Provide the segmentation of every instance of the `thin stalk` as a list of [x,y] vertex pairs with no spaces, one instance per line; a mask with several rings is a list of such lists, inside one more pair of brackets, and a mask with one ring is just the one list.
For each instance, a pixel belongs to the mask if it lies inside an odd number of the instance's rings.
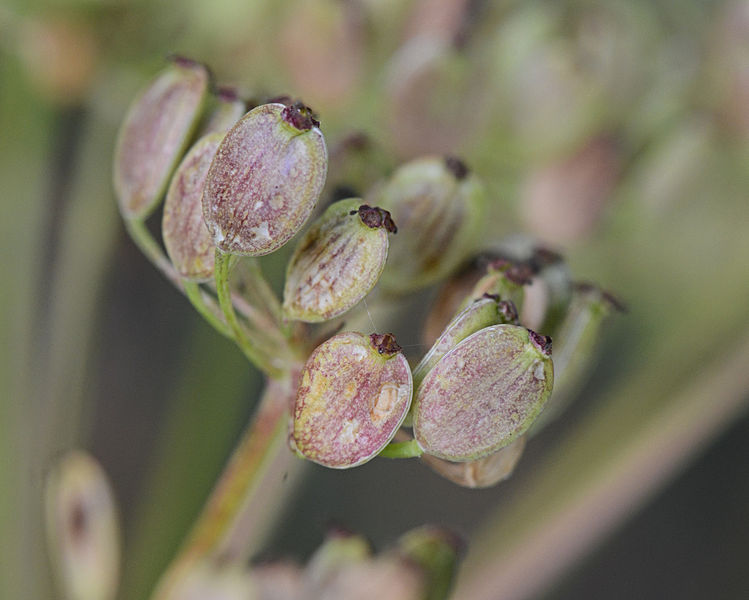
[[[153,596],[153,600],[165,600],[176,590],[197,561],[212,557],[227,563],[242,564],[257,547],[273,519],[270,512],[279,512],[282,503],[277,502],[277,493],[289,474],[297,472],[303,464],[287,447],[289,408],[296,392],[295,379],[290,376],[281,380],[269,380],[259,406],[258,413],[244,433],[226,468],[181,550],[161,580]],[[298,372],[299,366],[295,365],[294,372]]]
[[255,289],[263,305],[267,307],[278,325],[282,325],[283,319],[281,304],[276,294],[273,290],[265,277],[257,260],[253,260],[248,263],[248,268],[252,276],[252,279],[255,285]]
[[415,440],[409,440],[411,441],[397,442],[390,442],[378,455],[379,457],[395,459],[420,457],[423,453],[423,451]]
[[215,281],[219,304],[236,342],[239,347],[248,359],[256,366],[271,377],[280,378],[284,372],[271,365],[264,353],[258,352],[249,336],[238,320],[232,300],[229,282],[229,275],[232,257],[217,248],[215,256]]
[[[748,408],[749,400],[749,334],[745,334],[740,343],[710,366],[699,370],[699,374],[685,389],[668,400],[662,409],[644,416],[644,423],[631,429],[629,435],[621,435],[621,418],[631,404],[631,399],[652,380],[650,373],[612,399],[607,410],[581,424],[554,455],[553,463],[539,470],[519,496],[522,500],[504,509],[498,519],[485,528],[472,546],[454,595],[455,600],[518,600],[539,595],[559,576],[684,468],[694,456]],[[612,428],[617,430],[620,443],[602,446],[601,437],[616,438],[608,433]]]
[[233,333],[226,323],[219,319],[205,301],[205,296],[201,291],[197,283],[185,280],[182,283],[185,294],[192,304],[199,313],[214,329],[227,338],[233,339]]

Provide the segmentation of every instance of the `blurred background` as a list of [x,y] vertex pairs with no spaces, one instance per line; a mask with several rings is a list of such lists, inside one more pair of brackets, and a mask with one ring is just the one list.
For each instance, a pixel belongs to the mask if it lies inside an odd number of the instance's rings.
[[[112,481],[122,514],[124,539],[121,598],[145,598],[185,534],[255,406],[261,379],[232,345],[212,331],[136,250],[120,223],[110,179],[116,130],[133,95],[163,66],[165,55],[180,53],[210,64],[217,82],[235,86],[245,98],[300,97],[318,112],[332,158],[324,202],[352,191],[363,194],[401,162],[426,154],[457,154],[483,179],[491,193],[485,247],[519,231],[564,254],[576,278],[596,281],[627,303],[629,313],[612,317],[580,395],[567,413],[531,441],[513,479],[485,491],[465,490],[445,481],[415,461],[375,461],[346,473],[310,466],[291,494],[260,558],[305,559],[335,522],[365,534],[381,549],[410,527],[433,522],[453,527],[470,543],[456,597],[519,598],[737,598],[749,595],[749,417],[749,1],[691,0],[516,1],[512,0],[161,0],[156,2],[103,0],[4,1],[0,5],[0,227],[2,231],[0,309],[0,598],[58,598],[51,584],[42,523],[42,482],[55,456],[71,447],[84,447],[100,460]],[[433,289],[401,305],[393,330],[415,355],[424,349],[419,332]],[[263,266],[276,285],[281,285],[284,255],[273,255]],[[470,586],[487,581],[483,597]]]

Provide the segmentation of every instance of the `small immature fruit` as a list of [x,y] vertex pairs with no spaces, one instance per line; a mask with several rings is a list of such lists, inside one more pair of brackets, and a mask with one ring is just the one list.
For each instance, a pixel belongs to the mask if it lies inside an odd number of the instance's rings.
[[408,291],[432,284],[452,272],[472,250],[480,230],[484,201],[484,190],[475,175],[471,174],[462,162],[454,158],[429,157],[413,161],[399,168],[375,196],[377,204],[390,211],[402,234],[392,241],[388,268],[383,276],[383,284],[394,291]]
[[300,230],[312,212],[325,182],[328,158],[324,138],[311,111],[299,103],[288,106],[277,102],[256,107],[244,116],[227,134],[220,146],[208,173],[203,196],[204,219],[217,247],[226,253],[251,256],[266,255],[283,246]]
[[74,450],[65,454],[48,474],[45,489],[46,520],[49,555],[63,597],[80,600],[114,600],[119,582],[120,556],[120,536],[118,512],[115,505],[114,496],[108,479],[98,462],[85,452]]
[[287,318],[308,322],[318,322],[331,319],[347,311],[358,303],[374,286],[382,273],[388,253],[388,233],[396,230],[388,211],[363,205],[359,199],[347,199],[331,205],[300,241],[288,265],[284,296],[284,312]]
[[486,456],[509,444],[526,431],[541,412],[551,392],[553,383],[553,366],[551,360],[551,339],[519,326],[502,324],[484,328],[465,339],[444,356],[426,376],[416,394],[413,416],[414,437],[425,453],[455,462],[473,460]]
[[299,453],[310,460],[332,468],[349,468],[363,463],[374,457],[390,442],[408,412],[412,395],[412,379],[409,365],[391,334],[367,336],[357,332],[346,332],[330,338],[314,351],[304,367],[294,409],[293,440]]
[[207,93],[210,78],[207,69],[202,65],[187,59],[175,58],[170,66],[160,73],[140,94],[131,104],[119,133],[114,161],[114,185],[122,214],[126,218],[145,219],[157,205],[199,119]]
[[535,434],[565,410],[590,373],[596,347],[600,339],[604,323],[614,311],[624,311],[625,307],[611,294],[594,285],[586,283],[579,283],[574,286],[571,301],[555,335],[557,340],[555,352],[555,363],[556,381],[554,391],[545,412],[533,426],[531,433]]
[[163,240],[170,259],[181,276],[189,280],[202,281],[210,279],[213,275],[214,268],[215,246],[203,219],[202,204],[202,193],[207,173],[224,133],[214,133],[201,138],[189,151],[179,166],[172,180],[166,197],[162,227]]

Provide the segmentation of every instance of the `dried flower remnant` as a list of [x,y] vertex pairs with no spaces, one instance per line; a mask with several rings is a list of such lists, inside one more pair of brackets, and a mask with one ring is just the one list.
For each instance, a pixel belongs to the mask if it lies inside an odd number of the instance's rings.
[[514,471],[524,451],[528,434],[524,434],[508,445],[485,457],[467,462],[451,462],[426,454],[422,455],[422,459],[430,468],[443,477],[461,486],[473,489],[486,488],[491,487],[509,478]]
[[408,412],[412,395],[412,379],[410,367],[391,334],[365,336],[354,332],[347,332],[332,337],[313,352],[303,370],[294,410],[293,440],[298,452],[310,460],[331,468],[348,468],[364,463],[378,454],[392,439]]
[[172,180],[166,197],[162,227],[163,240],[170,259],[181,276],[191,280],[200,281],[212,278],[214,268],[215,246],[203,219],[202,204],[202,193],[209,167],[225,133],[214,133],[201,138],[188,152],[179,166]]
[[119,576],[120,548],[119,522],[112,491],[106,476],[99,464],[89,455],[81,451],[72,451],[63,456],[51,471],[46,482],[45,496],[48,548],[55,575],[66,597],[78,600],[112,600],[116,594]]
[[462,262],[471,251],[480,232],[484,201],[484,190],[476,176],[470,173],[463,163],[454,158],[427,157],[413,161],[399,168],[390,179],[375,195],[376,204],[390,211],[402,234],[392,240],[388,268],[383,276],[383,284],[396,291],[408,291],[429,285],[448,275]]
[[278,102],[259,106],[247,113],[227,134],[220,146],[208,173],[203,198],[204,219],[217,247],[225,253],[253,256],[269,254],[287,243],[302,227],[314,208],[324,184],[327,170],[327,152],[324,139],[313,113],[299,103],[287,106]]
[[332,204],[301,239],[288,265],[284,296],[284,313],[287,318],[309,322],[325,321],[344,313],[357,304],[368,294],[377,282],[385,266],[388,252],[388,232],[396,230],[388,211],[363,205],[359,199],[348,199]]
[[553,370],[550,339],[519,326],[502,324],[484,328],[465,339],[443,357],[424,379],[416,394],[413,415],[414,437],[424,452],[448,460],[458,462],[478,459],[490,455],[513,441],[528,429],[541,412],[551,392],[553,383]]
[[122,214],[126,218],[145,219],[157,205],[201,115],[209,84],[209,73],[203,65],[183,58],[175,58],[136,98],[131,105],[120,129],[114,160],[114,185]]

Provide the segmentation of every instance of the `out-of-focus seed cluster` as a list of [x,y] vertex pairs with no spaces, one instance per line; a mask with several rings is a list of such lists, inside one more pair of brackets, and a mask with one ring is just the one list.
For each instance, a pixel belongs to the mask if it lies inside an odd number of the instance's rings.
[[452,583],[462,545],[455,535],[441,528],[426,526],[407,532],[393,546],[378,554],[374,554],[370,545],[363,537],[344,531],[333,531],[311,557],[305,566],[284,562],[260,564],[248,569],[235,564],[223,565],[219,562],[208,561],[192,566],[190,572],[173,591],[169,598],[184,600],[215,598],[230,600],[303,600],[307,599],[348,600],[355,598],[359,600],[436,600],[446,598]]

